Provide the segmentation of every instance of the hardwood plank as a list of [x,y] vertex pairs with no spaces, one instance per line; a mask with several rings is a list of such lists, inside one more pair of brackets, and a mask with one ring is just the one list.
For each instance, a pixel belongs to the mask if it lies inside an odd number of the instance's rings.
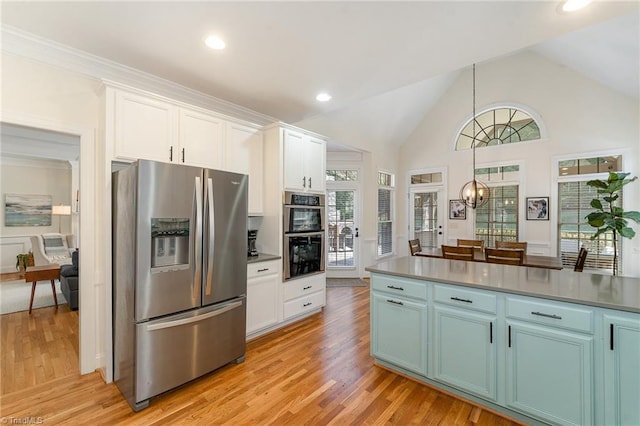
[[512,425],[516,424],[491,412],[375,365],[369,354],[369,289],[364,287],[333,287],[327,289],[327,306],[324,311],[249,342],[244,364],[226,366],[199,379],[152,399],[150,407],[138,413],[133,412],[114,384],[105,384],[98,372],[83,376],[78,375],[77,311],[69,311],[68,307],[35,309],[31,317],[17,313],[0,317],[2,344],[0,407],[3,417],[42,417],[47,424],[97,424],[158,425],[187,423],[202,424],[265,425],[390,424],[407,425],[411,424]]

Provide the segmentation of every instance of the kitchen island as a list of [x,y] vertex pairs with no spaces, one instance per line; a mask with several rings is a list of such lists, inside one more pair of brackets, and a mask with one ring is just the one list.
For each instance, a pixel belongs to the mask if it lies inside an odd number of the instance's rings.
[[365,268],[371,273],[371,352],[377,364],[528,423],[571,424],[640,424],[640,282],[638,278],[618,277],[576,272],[431,258],[402,257]]

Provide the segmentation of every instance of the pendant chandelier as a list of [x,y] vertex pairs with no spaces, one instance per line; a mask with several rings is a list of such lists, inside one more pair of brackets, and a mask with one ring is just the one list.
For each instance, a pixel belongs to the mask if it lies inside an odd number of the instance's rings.
[[475,160],[476,138],[476,113],[475,64],[473,64],[473,97],[472,138],[473,166],[473,180],[465,183],[460,191],[459,198],[469,207],[475,209],[485,204],[489,198],[489,190],[486,184],[476,180],[476,164]]

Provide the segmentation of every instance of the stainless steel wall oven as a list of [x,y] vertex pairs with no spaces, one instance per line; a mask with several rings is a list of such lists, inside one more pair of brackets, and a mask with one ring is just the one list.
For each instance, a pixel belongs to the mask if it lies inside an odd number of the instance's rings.
[[324,272],[325,268],[324,250],[325,238],[325,231],[324,227],[325,217],[324,194],[302,194],[285,191],[284,203],[284,279],[298,278],[305,275]]

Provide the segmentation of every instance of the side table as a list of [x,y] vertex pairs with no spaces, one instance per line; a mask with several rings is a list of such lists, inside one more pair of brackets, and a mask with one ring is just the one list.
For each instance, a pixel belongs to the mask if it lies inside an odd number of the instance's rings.
[[60,278],[60,266],[57,264],[48,264],[50,265],[34,266],[27,267],[25,274],[25,282],[32,282],[31,297],[29,307],[29,314],[31,314],[36,285],[38,281],[50,280],[56,309],[58,308],[57,298],[55,286],[55,280]]

